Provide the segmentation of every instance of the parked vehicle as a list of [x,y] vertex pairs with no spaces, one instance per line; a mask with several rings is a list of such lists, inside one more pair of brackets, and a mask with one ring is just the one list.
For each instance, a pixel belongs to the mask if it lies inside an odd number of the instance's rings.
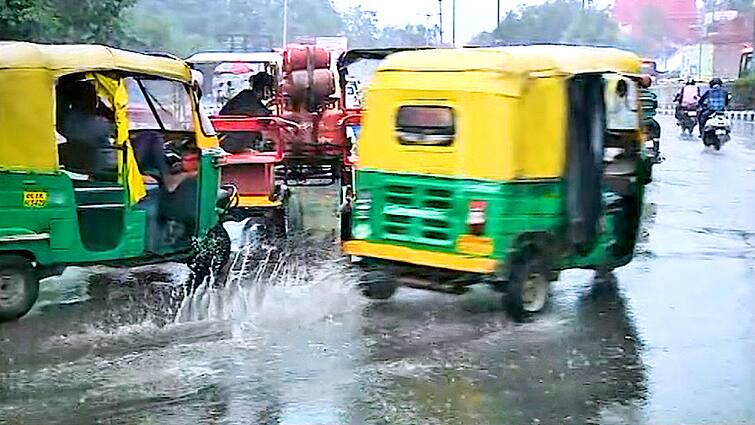
[[730,140],[731,136],[731,122],[724,112],[716,112],[708,118],[704,127],[703,138],[703,142],[706,147],[711,146],[716,150],[720,150],[722,146]]
[[400,285],[459,293],[471,284],[486,282],[505,293],[505,302],[516,315],[539,312],[546,306],[549,286],[563,269],[584,268],[605,272],[628,263],[633,256],[649,162],[643,153],[636,79],[640,71],[640,59],[631,53],[610,49],[564,46],[524,46],[493,49],[450,49],[402,52],[389,56],[378,68],[367,95],[367,109],[359,143],[354,199],[347,211],[351,226],[350,239],[343,242],[342,251],[366,272],[361,288],[368,298],[389,299]]
[[[0,43],[0,134],[3,140],[0,144],[0,321],[17,319],[27,313],[37,298],[40,278],[59,274],[66,266],[100,264],[126,266],[171,261],[187,261],[198,280],[225,268],[230,242],[218,220],[233,198],[231,189],[219,191],[221,152],[211,128],[204,126],[192,88],[190,69],[180,60],[139,54],[95,45],[42,45],[19,42]],[[215,247],[212,253],[196,251],[208,242]]]

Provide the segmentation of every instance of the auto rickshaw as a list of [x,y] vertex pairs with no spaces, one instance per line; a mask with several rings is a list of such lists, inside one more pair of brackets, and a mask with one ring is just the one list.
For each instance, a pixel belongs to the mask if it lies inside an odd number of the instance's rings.
[[[219,164],[223,154],[210,124],[200,115],[189,68],[183,61],[90,45],[43,45],[20,42],[4,42],[0,44],[0,222],[0,321],[14,320],[26,314],[37,298],[39,279],[61,273],[66,266],[98,264],[128,266],[170,261],[187,261],[199,278],[226,265],[230,242],[218,219],[231,200],[232,191],[220,190]],[[212,251],[196,252],[207,241]]]
[[343,252],[366,272],[360,285],[365,295],[379,300],[391,297],[400,285],[462,294],[470,284],[485,282],[503,293],[505,302],[515,315],[540,312],[547,304],[549,283],[558,279],[560,270],[575,268],[593,269],[604,273],[632,261],[644,191],[646,163],[642,148],[637,91],[641,60],[636,55],[615,49],[549,45],[470,49],[447,49],[395,53],[379,65],[366,98],[366,111],[359,141],[354,200],[344,212],[351,222],[350,233],[342,245]]

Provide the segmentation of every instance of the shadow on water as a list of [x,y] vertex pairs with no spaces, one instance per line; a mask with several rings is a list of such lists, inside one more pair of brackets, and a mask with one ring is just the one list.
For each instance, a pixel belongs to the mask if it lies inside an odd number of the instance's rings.
[[363,327],[370,357],[374,363],[359,378],[366,393],[355,400],[355,416],[368,423],[412,424],[421,423],[452,424],[516,424],[539,423],[577,424],[640,423],[641,406],[646,396],[645,370],[640,357],[641,345],[625,302],[614,281],[594,283],[576,302],[576,311],[564,318],[554,311],[523,325],[508,322],[487,300],[491,294],[480,294],[454,304],[425,299],[378,305],[365,309]]

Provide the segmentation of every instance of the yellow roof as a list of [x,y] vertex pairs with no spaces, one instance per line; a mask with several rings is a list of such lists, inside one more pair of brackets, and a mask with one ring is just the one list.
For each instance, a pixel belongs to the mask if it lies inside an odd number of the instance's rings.
[[99,45],[47,45],[22,42],[0,42],[0,71],[15,69],[45,69],[57,75],[100,70],[117,70],[164,77],[190,83],[191,75],[189,68],[184,62],[178,60],[126,51]]
[[542,73],[571,74],[594,72],[608,72],[639,73],[640,59],[636,54],[617,49],[580,46],[550,45],[530,45],[493,48],[442,49],[399,52],[390,56],[379,67],[378,72],[391,71],[486,71],[519,74]]

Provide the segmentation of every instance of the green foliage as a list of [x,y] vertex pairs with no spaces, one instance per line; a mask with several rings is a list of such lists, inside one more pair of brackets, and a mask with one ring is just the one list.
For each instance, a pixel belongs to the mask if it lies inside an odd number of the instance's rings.
[[38,0],[0,0],[0,39],[16,39],[20,40],[37,39],[42,40],[45,25],[55,25],[53,12],[49,5],[45,2]]
[[612,45],[621,44],[618,27],[611,18],[608,12],[600,9],[591,8],[583,9],[581,0],[551,0],[543,4],[527,6],[507,13],[497,29],[491,33],[482,33],[473,41],[478,44],[513,44],[536,43],[557,43],[562,42],[580,44],[595,44]]
[[133,6],[136,0],[3,0],[0,4],[0,38],[46,42],[91,42],[115,44],[122,38],[124,25],[122,17],[124,11]]
[[734,85],[733,92],[732,107],[735,109],[745,109],[750,110],[755,109],[755,74],[750,74],[737,80]]

